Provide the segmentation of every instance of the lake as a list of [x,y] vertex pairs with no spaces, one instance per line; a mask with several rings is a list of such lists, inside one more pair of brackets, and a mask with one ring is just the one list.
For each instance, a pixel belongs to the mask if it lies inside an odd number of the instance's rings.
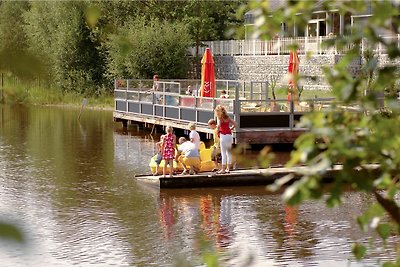
[[[282,203],[280,194],[268,193],[263,186],[254,187],[158,190],[137,182],[133,176],[149,172],[148,162],[154,151],[158,135],[150,136],[150,132],[131,126],[124,130],[121,124],[113,122],[112,112],[85,109],[78,122],[79,109],[51,107],[0,106],[0,215],[2,220],[16,224],[22,229],[26,239],[24,246],[4,241],[0,242],[0,252],[1,266],[204,266],[206,262],[218,261],[220,266],[375,266],[384,260],[395,258],[396,253],[392,247],[396,240],[393,236],[384,250],[380,245],[369,248],[367,257],[358,263],[351,254],[351,246],[355,241],[368,243],[375,236],[366,235],[359,230],[355,219],[374,199],[370,195],[349,191],[344,194],[343,205],[339,208],[327,209],[322,201],[311,201],[297,207],[288,207]],[[277,152],[277,165],[289,158],[288,152]],[[255,158],[255,151],[246,153],[246,158]]]

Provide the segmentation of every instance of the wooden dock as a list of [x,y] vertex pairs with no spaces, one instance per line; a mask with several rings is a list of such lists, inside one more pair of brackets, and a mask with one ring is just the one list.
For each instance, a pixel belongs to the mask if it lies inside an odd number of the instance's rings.
[[217,95],[223,90],[227,91],[230,97],[226,99],[201,97],[183,94],[188,84],[198,89],[198,81],[192,80],[177,81],[173,82],[159,81],[160,91],[151,91],[151,81],[145,80],[115,80],[115,100],[114,121],[122,122],[125,127],[131,122],[164,127],[168,125],[180,129],[187,130],[188,122],[193,122],[197,125],[196,130],[201,133],[209,134],[213,131],[208,128],[208,120],[215,117],[214,110],[217,105],[223,105],[232,119],[236,122],[237,126],[233,134],[235,143],[244,144],[292,144],[306,129],[296,127],[297,123],[304,114],[313,110],[324,102],[333,101],[329,99],[315,99],[305,100],[305,105],[296,105],[286,99],[270,100],[270,91],[266,82],[216,80]]
[[[215,187],[253,186],[266,185],[274,183],[274,181],[287,175],[293,175],[293,179],[295,180],[300,178],[302,173],[306,172],[308,167],[303,166],[289,168],[283,167],[276,167],[264,169],[245,169],[232,171],[228,174],[218,174],[207,172],[194,175],[175,175],[173,178],[160,176],[147,175],[135,177],[138,182],[162,189],[171,188],[192,188]],[[332,178],[332,175],[342,169],[342,165],[337,165],[333,168],[328,170],[324,178],[327,181]]]

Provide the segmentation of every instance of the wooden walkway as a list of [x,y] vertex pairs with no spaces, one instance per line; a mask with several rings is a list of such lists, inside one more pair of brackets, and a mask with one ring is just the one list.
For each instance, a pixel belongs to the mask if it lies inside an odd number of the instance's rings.
[[271,93],[267,82],[216,80],[217,95],[221,95],[221,90],[225,90],[231,96],[227,98],[208,98],[183,94],[187,85],[198,88],[197,80],[186,80],[175,82],[159,81],[158,85],[163,89],[159,91],[151,91],[152,81],[144,80],[115,80],[115,100],[114,121],[122,122],[125,127],[131,122],[147,125],[147,124],[164,127],[169,125],[179,129],[186,130],[189,122],[193,122],[197,124],[196,131],[207,134],[213,133],[208,127],[208,120],[215,117],[214,110],[217,105],[223,105],[232,119],[236,121],[237,126],[233,134],[235,143],[244,144],[292,144],[306,129],[296,127],[297,123],[304,114],[312,111],[317,107],[322,107],[322,104],[331,103],[332,99],[308,99],[301,105],[297,105],[284,99],[270,100]]
[[[293,175],[295,180],[300,178],[302,173],[306,172],[309,167],[304,166],[300,167],[295,167],[291,168],[281,167],[276,167],[264,169],[247,169],[230,171],[230,174],[226,174],[222,175],[209,172],[202,173],[195,175],[175,175],[173,178],[160,176],[147,175],[135,177],[138,182],[145,183],[154,187],[163,188],[191,188],[214,187],[250,186],[255,186],[272,184],[276,180],[290,174]],[[332,178],[332,174],[342,170],[342,165],[338,165],[333,168],[328,170],[324,178],[327,181]]]

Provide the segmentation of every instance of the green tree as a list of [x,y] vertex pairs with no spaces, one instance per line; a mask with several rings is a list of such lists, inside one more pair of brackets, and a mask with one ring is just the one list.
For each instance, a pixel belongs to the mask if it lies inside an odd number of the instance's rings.
[[202,46],[202,41],[223,40],[230,38],[233,32],[229,31],[242,22],[244,22],[236,18],[236,11],[240,6],[243,1],[211,1],[189,0],[185,2],[182,14],[184,14],[182,21],[187,25],[192,38],[192,43],[191,45],[195,47],[195,57],[194,59],[196,63],[196,76],[199,77],[201,68],[200,63],[199,47]]
[[30,50],[36,55],[39,55],[43,62],[48,68],[49,71],[48,76],[59,89],[75,91],[85,94],[95,94],[99,93],[99,86],[102,82],[105,64],[104,59],[98,49],[100,45],[97,39],[92,37],[92,32],[87,23],[85,13],[88,7],[87,2],[76,2],[72,1],[60,2],[53,2],[32,2],[32,7],[25,13],[25,29],[28,37]]
[[111,77],[127,77],[150,78],[156,73],[162,77],[173,78],[186,78],[188,67],[187,56],[186,52],[190,42],[190,37],[187,31],[186,26],[181,23],[172,23],[155,20],[148,22],[142,19],[138,19],[128,24],[120,30],[118,34],[112,35],[108,43],[109,49],[108,66]]
[[[350,29],[351,35],[336,37],[325,45],[335,45],[339,48],[351,47],[333,68],[324,68],[325,75],[339,103],[332,111],[310,113],[302,117],[300,126],[308,128],[308,132],[298,138],[288,166],[299,164],[306,164],[310,167],[300,180],[295,182],[285,190],[283,197],[290,204],[297,204],[309,198],[320,198],[327,192],[326,204],[330,207],[340,205],[343,190],[349,186],[356,190],[369,192],[375,196],[376,202],[357,220],[362,229],[373,228],[384,240],[394,233],[398,236],[400,229],[400,208],[396,197],[399,192],[400,155],[398,152],[400,148],[400,106],[393,93],[385,94],[385,107],[381,108],[376,96],[388,92],[399,91],[399,65],[400,51],[397,41],[382,38],[378,33],[383,32],[398,34],[400,30],[399,17],[399,3],[395,1],[368,1],[371,7],[372,15],[364,26]],[[317,1],[288,1],[286,6],[277,10],[272,13],[267,3],[250,2],[250,8],[258,9],[262,15],[256,23],[260,25],[259,32],[265,37],[270,37],[279,32],[282,20],[289,25],[294,25],[294,17],[299,25],[303,27]],[[353,13],[363,13],[368,5],[363,1],[346,1],[340,2],[327,0],[323,2],[325,10],[339,9],[340,14]],[[353,78],[349,71],[349,66],[355,60],[362,58],[362,48],[367,46],[373,48],[379,45],[386,49],[388,59],[382,58],[378,61],[371,53],[364,57],[360,74]],[[333,184],[327,189],[322,182],[322,177],[337,163],[341,163],[344,169],[334,176]],[[352,248],[356,257],[360,258],[367,252],[363,244],[357,244]],[[286,177],[276,183],[274,189],[288,181],[290,177]],[[348,112],[348,106],[359,107],[359,112]],[[400,262],[399,258],[385,266],[398,266]],[[385,219],[385,215],[391,217],[390,223]],[[372,168],[371,163],[377,164],[377,168]],[[302,16],[294,16],[301,12]]]
[[41,68],[38,58],[28,53],[28,44],[24,27],[23,13],[30,9],[28,1],[5,1],[0,3],[0,70],[17,76],[24,79],[31,78],[41,74]]

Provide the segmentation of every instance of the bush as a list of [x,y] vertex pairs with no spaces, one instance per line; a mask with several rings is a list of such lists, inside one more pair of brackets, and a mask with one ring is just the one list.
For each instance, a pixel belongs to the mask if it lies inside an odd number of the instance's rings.
[[39,55],[43,62],[47,66],[48,76],[54,86],[65,91],[73,91],[87,95],[99,94],[96,88],[100,88],[103,81],[104,64],[104,60],[99,50],[100,45],[96,39],[92,38],[91,31],[86,22],[85,17],[85,12],[87,7],[84,2],[33,2],[31,8],[25,13],[24,17],[26,22],[25,29],[28,37],[30,50],[34,55]]
[[163,22],[154,19],[147,24],[144,20],[138,19],[126,24],[119,32],[111,37],[107,43],[109,51],[108,58],[108,69],[110,78],[123,77],[146,78],[151,78],[156,72],[160,77],[173,78],[186,78],[188,73],[189,65],[187,57],[187,49],[190,44],[190,37],[187,29],[185,25],[181,23]]

